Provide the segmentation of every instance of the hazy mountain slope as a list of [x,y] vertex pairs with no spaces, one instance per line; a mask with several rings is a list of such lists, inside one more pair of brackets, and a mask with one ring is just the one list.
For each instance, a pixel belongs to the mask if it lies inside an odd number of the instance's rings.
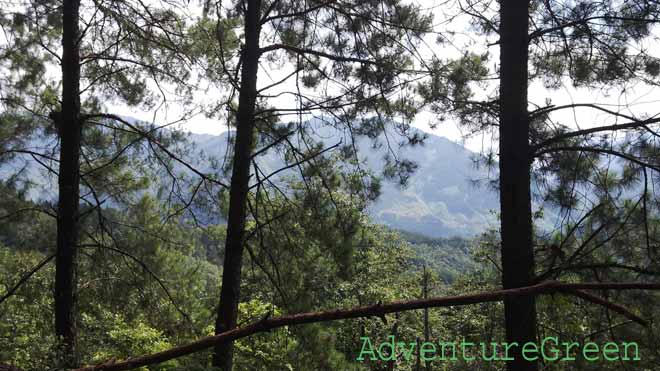
[[[470,236],[483,231],[488,224],[494,220],[491,210],[498,209],[497,194],[483,185],[476,186],[473,180],[488,180],[489,175],[484,169],[475,169],[473,159],[474,153],[445,138],[430,134],[422,146],[397,148],[396,144],[392,146],[397,156],[415,161],[420,166],[409,180],[408,185],[404,188],[390,181],[383,181],[382,195],[368,211],[375,221],[396,228],[435,237]],[[365,160],[368,167],[380,175],[384,162],[383,157],[389,149],[384,144],[387,140],[380,136],[375,147],[369,138],[362,138],[356,142],[361,158]],[[189,137],[204,154],[221,158],[226,151],[229,132],[218,136],[193,134]],[[270,152],[259,160],[261,168],[267,173],[280,167],[281,161],[275,153]],[[343,134],[333,129],[323,129],[318,134],[326,144],[334,144],[343,138]],[[397,138],[390,136],[390,142],[397,142]]]
[[[421,146],[399,148],[395,143],[402,140],[390,133],[388,138],[378,137],[375,142],[365,136],[356,142],[361,159],[377,174],[381,174],[384,163],[383,157],[390,149],[399,157],[415,161],[420,166],[409,180],[407,187],[403,188],[391,181],[383,181],[382,194],[375,204],[370,207],[369,212],[375,222],[387,225],[393,228],[419,233],[433,237],[471,236],[482,231],[494,218],[492,213],[498,206],[496,193],[483,186],[474,186],[471,180],[488,180],[489,174],[484,170],[474,169],[472,158],[475,154],[445,138],[430,135]],[[4,179],[23,168],[23,178],[37,185],[28,193],[31,199],[54,199],[56,195],[56,178],[27,155],[19,157],[0,166],[0,176]],[[220,135],[190,134],[189,140],[194,144],[195,152],[190,157],[195,166],[204,170],[211,169],[210,157],[222,162],[227,152],[229,131]],[[267,174],[279,169],[283,163],[279,154],[272,150],[258,160],[260,168]],[[341,131],[327,127],[318,127],[317,136],[329,145],[342,140],[346,143],[347,139]],[[29,143],[29,147],[40,152],[52,150],[57,143],[55,138],[44,140],[43,138]],[[393,145],[389,148],[385,145],[388,141]],[[287,175],[286,171],[279,175]],[[51,166],[57,167],[55,162]]]
[[[401,229],[436,237],[457,235],[466,236],[483,231],[488,222],[493,220],[490,210],[498,208],[497,194],[484,185],[476,186],[473,181],[488,179],[488,174],[482,170],[475,169],[472,158],[475,154],[445,138],[429,135],[423,146],[403,147],[400,151],[400,156],[415,161],[419,166],[416,172],[409,180],[407,187],[403,188],[391,182],[385,182],[382,196],[371,210],[373,217],[379,222]],[[369,154],[369,156],[378,156],[378,154]]]

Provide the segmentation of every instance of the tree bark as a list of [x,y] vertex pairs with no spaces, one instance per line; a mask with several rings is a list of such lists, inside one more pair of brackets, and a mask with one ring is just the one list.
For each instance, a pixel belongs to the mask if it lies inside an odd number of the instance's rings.
[[62,342],[64,355],[67,359],[66,364],[75,363],[76,327],[75,315],[76,287],[76,254],[79,231],[79,188],[80,170],[79,165],[82,125],[80,118],[80,62],[79,49],[80,29],[78,24],[80,0],[64,0],[62,7],[63,24],[62,45],[62,98],[61,115],[54,115],[60,122],[55,124],[59,127],[60,139],[60,162],[58,178],[59,192],[58,209],[55,289],[55,332]]
[[[530,178],[531,161],[529,139],[529,124],[527,87],[528,83],[528,34],[529,0],[522,1],[504,0],[500,2],[500,124],[499,128],[501,227],[501,241],[502,280],[504,290],[532,285],[534,273],[533,238],[531,211]],[[534,296],[514,297],[504,299],[506,335],[508,343],[516,342],[520,345],[512,355],[515,360],[507,362],[507,371],[538,371],[537,363],[524,360],[521,352],[523,344],[536,341],[536,313]]]
[[[215,333],[220,334],[236,327],[240,291],[242,260],[243,256],[247,197],[249,189],[250,163],[254,145],[254,137],[255,119],[254,114],[257,95],[257,82],[258,62],[260,54],[259,45],[261,0],[248,0],[245,18],[245,45],[242,52],[241,86],[240,85],[232,177],[230,187],[230,201],[228,215],[227,235],[223,265],[222,285],[215,327]],[[212,365],[224,371],[232,371],[233,359],[233,344],[231,340],[215,345]]]

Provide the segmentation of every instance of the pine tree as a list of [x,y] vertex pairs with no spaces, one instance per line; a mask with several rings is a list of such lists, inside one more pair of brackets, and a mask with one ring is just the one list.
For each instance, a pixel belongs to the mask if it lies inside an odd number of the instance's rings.
[[[595,209],[604,211],[603,203],[614,205],[606,189],[612,190],[614,170],[607,165],[614,157],[625,164],[618,190],[634,185],[641,176],[643,189],[639,204],[648,197],[648,171],[657,171],[657,158],[654,141],[656,119],[643,113],[625,115],[597,103],[580,102],[557,106],[548,101],[543,105],[528,100],[528,85],[540,80],[546,89],[556,89],[567,83],[584,88],[620,88],[635,82],[657,86],[657,60],[641,46],[652,35],[653,26],[659,21],[657,4],[649,2],[565,2],[561,1],[499,2],[499,9],[492,9],[490,2],[468,1],[462,9],[473,19],[473,24],[487,35],[495,34],[500,38],[490,45],[498,47],[500,56],[498,89],[489,100],[473,100],[473,83],[483,81],[489,74],[483,57],[468,54],[459,60],[447,62],[434,61],[438,78],[421,90],[430,98],[438,112],[451,112],[474,132],[491,132],[499,141],[499,189],[501,200],[501,239],[502,283],[505,288],[530,285],[548,277],[562,277],[560,266],[570,266],[587,255],[585,246],[600,235],[604,242],[610,240],[629,222],[626,212],[611,212],[607,223],[598,223],[594,230],[583,236],[581,224],[588,220]],[[535,299],[528,298],[505,301],[506,341],[524,343],[536,339]],[[564,217],[561,227],[569,235],[550,242],[540,228],[533,228],[532,188],[540,198],[559,210]],[[628,122],[576,130],[556,122],[555,112],[587,108]],[[525,362],[519,354],[507,366],[509,370],[537,370],[536,362]],[[573,234],[579,234],[584,244],[569,248]],[[615,139],[615,132],[627,132],[624,140]],[[495,159],[494,154],[488,153],[485,160],[492,165]],[[542,258],[540,266],[535,267],[535,256]],[[554,273],[547,274],[548,261]],[[535,105],[539,108],[529,112],[529,105]],[[450,74],[441,74],[448,65]]]
[[[239,93],[239,103],[237,115],[237,127],[232,174],[230,188],[227,235],[223,265],[222,287],[215,328],[217,334],[235,327],[237,322],[238,305],[240,297],[241,274],[243,254],[243,242],[245,230],[246,209],[250,172],[250,159],[253,150],[255,121],[254,113],[257,96],[257,77],[260,49],[259,51],[261,12],[261,0],[247,0],[245,15],[245,45],[242,51],[241,82]],[[213,365],[225,370],[232,370],[232,344],[218,345],[214,351]]]
[[[382,132],[389,119],[398,115],[405,120],[400,127],[405,132],[416,109],[405,97],[391,101],[389,97],[411,85],[408,76],[414,66],[409,56],[414,54],[412,44],[404,36],[416,41],[429,27],[429,18],[416,11],[417,7],[394,1],[345,2],[341,1],[311,2],[246,0],[235,2],[224,8],[206,8],[206,16],[211,17],[215,12],[219,39],[225,41],[234,28],[241,28],[235,33],[242,41],[238,63],[230,60],[231,53],[220,53],[226,80],[239,95],[237,109],[231,102],[233,94],[229,94],[228,105],[235,120],[236,134],[229,202],[227,240],[224,259],[223,282],[216,325],[216,334],[236,327],[236,315],[240,295],[241,269],[244,246],[246,210],[251,163],[255,150],[255,136],[270,135],[270,144],[282,142],[298,155],[305,153],[287,140],[286,131],[277,130],[273,122],[287,115],[299,115],[298,132],[303,131],[301,118],[325,113],[337,125],[342,124],[350,129],[374,136]],[[292,68],[285,78],[259,89],[257,79],[260,64],[277,59],[286,60]],[[213,365],[229,371],[232,366],[232,344],[222,344],[215,348]],[[282,108],[269,106],[267,99],[277,95],[277,89],[294,98],[298,106]],[[414,167],[409,163],[392,159],[389,174],[402,175]],[[366,112],[376,113],[377,119],[360,121],[356,119]],[[291,91],[286,83],[296,87]]]
[[76,288],[75,273],[77,246],[79,239],[80,156],[82,129],[80,95],[80,53],[79,49],[80,31],[79,23],[80,11],[80,0],[64,0],[62,7],[62,56],[61,60],[62,72],[62,102],[60,115],[54,118],[55,124],[59,129],[61,144],[58,177],[59,190],[56,259],[55,298],[55,334],[62,339],[65,354],[73,359],[64,362],[69,365],[75,365],[76,322],[75,317],[75,295]]
[[[154,134],[146,135],[142,124],[133,125],[108,112],[103,99],[117,100],[133,106],[153,104],[153,97],[145,82],[146,73],[160,84],[177,83],[184,98],[186,93],[186,63],[171,63],[177,59],[182,61],[183,22],[168,8],[151,9],[141,2],[97,2],[90,4],[76,0],[30,2],[12,6],[1,19],[8,31],[7,41],[2,48],[7,58],[5,66],[12,73],[4,81],[3,120],[13,125],[14,132],[8,134],[3,155],[29,155],[58,177],[56,268],[54,297],[55,313],[55,332],[62,342],[63,365],[76,365],[76,285],[77,250],[81,240],[81,218],[91,210],[82,213],[80,203],[85,201],[102,220],[101,195],[121,200],[129,189],[135,190],[137,183],[127,184],[124,190],[116,190],[117,168],[125,165],[129,147],[136,148],[141,140],[158,143]],[[53,137],[58,139],[59,158],[35,151],[21,148],[22,140],[38,136]],[[62,73],[53,76],[47,71],[58,64]],[[106,144],[114,141],[118,148]],[[113,139],[103,142],[102,136]],[[88,194],[81,197],[81,188]]]
[[[512,2],[503,1],[500,5],[500,81],[499,94],[500,98],[499,133],[500,196],[502,285],[504,289],[529,286],[533,283],[534,273],[533,237],[531,209],[529,128],[527,93],[528,79],[527,67],[528,51],[527,39],[529,2]],[[536,341],[536,326],[535,297],[529,296],[522,298],[505,300],[505,322],[507,342],[515,342],[522,344]],[[525,360],[519,347],[510,355],[515,359],[507,363],[508,370],[538,370],[536,364]]]

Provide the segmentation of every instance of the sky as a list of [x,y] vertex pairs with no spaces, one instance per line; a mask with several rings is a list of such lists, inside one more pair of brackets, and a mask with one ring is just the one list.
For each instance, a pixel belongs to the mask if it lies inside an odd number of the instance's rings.
[[[532,83],[529,88],[530,109],[533,109],[532,103],[543,105],[549,99],[556,105],[575,103],[597,103],[610,109],[638,117],[660,115],[660,100],[653,98],[657,95],[657,89],[643,84],[628,86],[624,89],[596,90],[573,87],[570,82],[566,82],[557,90],[548,90],[538,81]],[[425,56],[429,56],[434,53],[445,58],[458,57],[465,51],[480,53],[488,52],[490,63],[493,70],[499,57],[498,45],[484,46],[494,43],[496,36],[482,37],[477,38],[470,30],[467,17],[454,18],[450,24],[443,21],[455,13],[451,6],[447,6],[445,0],[420,0],[425,12],[433,12],[435,20],[435,31],[446,33],[451,30],[457,39],[454,44],[441,46],[435,43],[436,35],[431,35],[424,40],[429,47]],[[490,137],[482,135],[466,138],[460,127],[452,120],[447,120],[434,128],[430,127],[437,122],[435,115],[429,112],[423,111],[414,119],[413,126],[432,134],[445,137],[461,144],[475,152],[480,152],[494,145]],[[591,127],[597,125],[620,123],[610,116],[587,108],[564,110],[553,114],[552,119],[575,129]],[[142,120],[160,123],[178,120],[185,108],[174,104],[162,107],[156,112],[142,112],[123,106],[110,105],[111,110],[122,115],[132,116]],[[197,115],[188,119],[180,128],[194,133],[213,134],[217,135],[227,130],[226,122]],[[279,80],[293,70],[291,66],[280,66],[273,68],[262,62],[258,79],[260,88]],[[195,100],[212,104],[223,93],[217,89],[212,89],[197,93]],[[292,107],[291,97],[283,96],[269,101],[271,105],[278,107]],[[496,89],[496,85],[492,84],[484,89],[475,88],[475,98],[484,98]],[[292,88],[293,82],[281,86],[280,91]]]
[[[107,107],[116,114],[134,117],[141,120],[158,123],[171,122],[179,120],[186,108],[172,103],[162,107],[155,111],[141,111],[133,107],[128,107],[107,102]],[[229,129],[223,120],[210,119],[200,114],[186,120],[179,128],[195,133],[217,135]],[[448,122],[434,130],[430,127],[435,120],[435,116],[426,112],[421,112],[413,123],[414,126],[427,132],[446,137],[455,141],[459,141],[463,138],[460,130],[455,124]],[[258,86],[263,87],[278,81],[288,74],[293,71],[293,66],[280,66],[276,68],[263,62],[260,66],[258,78]],[[445,0],[415,0],[421,4],[424,12],[434,14],[437,28],[442,27],[439,19],[445,19],[446,15],[440,13],[441,6],[448,2]],[[223,94],[215,88],[209,91],[197,93],[195,100],[212,104],[215,98]],[[269,100],[269,104],[281,108],[294,107],[290,96],[284,96]],[[443,47],[440,53],[444,56],[460,57],[462,50],[460,45]],[[280,92],[288,90],[295,90],[294,80],[280,86],[278,91],[269,90],[268,93],[275,95]],[[460,34],[467,26],[464,19],[458,19],[450,26]],[[431,49],[436,48],[435,35],[429,35],[425,41]],[[189,10],[191,14],[199,13],[200,9],[193,7],[194,1]],[[463,143],[478,149],[472,145],[473,140]],[[268,41],[262,41],[262,45],[266,45]],[[308,91],[308,93],[313,95],[315,91]],[[428,53],[424,57],[431,57]]]

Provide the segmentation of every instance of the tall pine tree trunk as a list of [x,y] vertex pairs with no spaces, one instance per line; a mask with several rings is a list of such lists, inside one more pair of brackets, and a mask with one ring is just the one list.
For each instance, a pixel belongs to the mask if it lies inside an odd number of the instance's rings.
[[[533,236],[531,213],[529,122],[527,107],[528,63],[528,32],[529,0],[501,0],[500,17],[500,125],[499,129],[501,226],[501,253],[503,276],[503,287],[507,289],[531,285],[534,273]],[[516,359],[507,363],[508,371],[521,371],[538,370],[537,363],[524,360],[521,351],[523,344],[536,341],[536,323],[535,300],[533,296],[504,300],[507,343],[516,342],[520,344],[510,356]]]
[[60,162],[58,179],[59,189],[55,289],[55,333],[62,341],[64,354],[68,359],[67,364],[75,363],[76,324],[75,319],[76,284],[75,275],[76,257],[79,229],[79,182],[80,174],[79,163],[82,129],[80,118],[80,72],[79,41],[80,37],[79,20],[80,0],[64,0],[62,7],[63,14],[62,55],[62,101],[61,114],[55,116],[61,139],[60,146]]
[[[254,137],[255,119],[254,114],[257,95],[257,83],[258,61],[260,55],[259,46],[261,0],[248,0],[245,18],[245,44],[242,55],[241,83],[238,108],[232,177],[230,185],[230,199],[221,292],[215,327],[216,334],[234,328],[236,325],[240,295],[240,288],[246,213],[246,205],[249,187],[250,163],[254,145]],[[213,366],[217,367],[224,371],[232,371],[233,357],[233,345],[230,341],[216,346],[213,357]]]

